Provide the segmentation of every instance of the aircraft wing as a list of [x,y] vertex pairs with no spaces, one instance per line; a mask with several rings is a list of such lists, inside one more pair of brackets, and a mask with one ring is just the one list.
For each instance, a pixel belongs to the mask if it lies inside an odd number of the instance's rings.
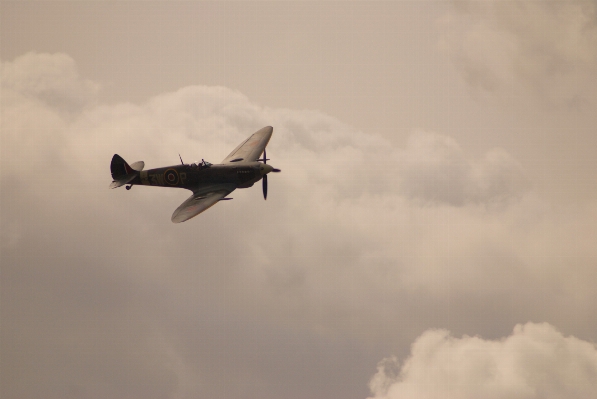
[[263,152],[270,139],[274,129],[270,126],[267,126],[256,132],[234,149],[221,163],[226,164],[231,162],[236,163],[234,162],[243,163],[256,161]]
[[236,186],[234,185],[221,185],[206,188],[196,191],[174,211],[171,219],[173,223],[179,223],[190,219],[201,213],[214,205],[233,191],[235,190]]

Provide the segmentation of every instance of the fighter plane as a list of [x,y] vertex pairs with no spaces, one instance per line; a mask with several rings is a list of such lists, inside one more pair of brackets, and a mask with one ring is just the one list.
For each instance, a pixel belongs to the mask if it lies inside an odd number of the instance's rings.
[[267,199],[267,174],[271,172],[280,172],[280,170],[268,165],[265,148],[271,137],[274,130],[270,125],[257,131],[239,145],[219,164],[214,165],[203,160],[192,164],[184,164],[181,158],[181,164],[144,171],[144,161],[139,161],[130,165],[121,157],[117,153],[113,156],[110,167],[113,180],[109,187],[116,188],[125,185],[128,191],[135,185],[142,185],[166,187],[176,187],[190,190],[194,193],[174,211],[171,219],[173,223],[179,223],[191,219],[220,201],[232,199],[226,196],[238,188],[247,188],[253,186],[257,181],[262,180],[264,199]]

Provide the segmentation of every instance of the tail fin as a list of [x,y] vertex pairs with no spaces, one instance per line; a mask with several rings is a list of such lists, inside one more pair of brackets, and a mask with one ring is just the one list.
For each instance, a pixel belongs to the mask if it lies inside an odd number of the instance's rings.
[[112,159],[110,167],[112,176],[114,180],[119,180],[128,175],[132,175],[134,172],[125,160],[117,154],[115,154]]
[[115,154],[112,159],[110,167],[112,177],[114,181],[111,183],[110,188],[116,188],[128,183],[133,180],[144,167],[144,161],[139,161],[134,163],[130,165],[121,157],[117,154]]

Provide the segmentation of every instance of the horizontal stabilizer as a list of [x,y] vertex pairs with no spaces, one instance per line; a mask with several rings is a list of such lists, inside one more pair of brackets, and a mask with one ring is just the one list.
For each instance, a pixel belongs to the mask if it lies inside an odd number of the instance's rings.
[[138,175],[134,175],[130,176],[125,176],[124,178],[117,180],[113,181],[110,185],[109,188],[113,189],[116,188],[120,187],[130,182],[136,178],[137,176]]
[[130,168],[135,171],[139,172],[143,170],[144,166],[144,161],[138,161],[130,165]]

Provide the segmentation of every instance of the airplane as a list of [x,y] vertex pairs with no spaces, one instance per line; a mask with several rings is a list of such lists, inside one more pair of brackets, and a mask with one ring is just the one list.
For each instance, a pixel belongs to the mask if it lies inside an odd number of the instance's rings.
[[144,171],[144,161],[139,161],[130,165],[121,157],[117,153],[113,156],[110,167],[113,180],[109,187],[113,189],[125,185],[128,191],[135,185],[142,185],[166,187],[176,187],[190,190],[194,193],[176,209],[171,218],[172,223],[178,223],[186,221],[196,216],[222,200],[231,200],[227,196],[237,188],[247,188],[253,186],[257,181],[262,180],[264,199],[267,199],[267,173],[281,171],[268,164],[265,149],[272,135],[273,129],[270,125],[257,131],[239,145],[219,164],[212,164],[203,160],[192,164],[184,164],[181,158],[181,164]]

